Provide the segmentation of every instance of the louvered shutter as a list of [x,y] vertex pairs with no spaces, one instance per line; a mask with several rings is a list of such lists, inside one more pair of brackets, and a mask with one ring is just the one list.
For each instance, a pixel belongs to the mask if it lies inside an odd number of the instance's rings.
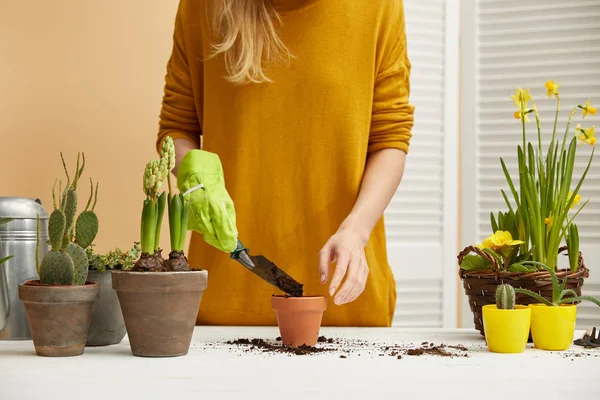
[[[507,209],[499,191],[507,188],[499,160],[502,156],[507,163],[512,176],[517,176],[517,145],[523,141],[520,121],[513,118],[514,106],[509,96],[514,93],[516,87],[529,88],[540,111],[544,145],[546,150],[551,137],[556,101],[547,97],[544,85],[545,81],[555,79],[560,85],[561,109],[557,133],[562,140],[568,116],[575,105],[582,104],[591,97],[593,104],[600,105],[600,46],[596,41],[600,36],[600,1],[576,1],[554,0],[534,1],[476,0],[465,5],[474,7],[476,41],[473,45],[474,50],[475,74],[467,73],[462,78],[474,80],[471,91],[464,93],[466,97],[473,96],[475,112],[470,121],[474,122],[473,136],[465,135],[466,140],[472,139],[476,143],[465,146],[476,154],[464,154],[463,158],[474,156],[476,164],[469,179],[475,184],[466,188],[466,197],[474,196],[475,217],[472,221],[475,225],[473,240],[480,240],[490,233],[489,212]],[[581,191],[582,202],[589,199],[589,203],[576,219],[580,231],[581,249],[591,276],[584,284],[583,293],[600,297],[600,193],[600,155],[597,154]],[[588,302],[579,305],[577,325],[580,329],[600,323],[600,308]],[[589,160],[591,146],[579,146],[574,177],[574,187]],[[575,124],[581,122],[584,127],[594,125],[600,127],[598,116],[588,116],[582,122],[580,109],[572,122],[569,139],[573,136]],[[537,144],[535,119],[531,113],[531,122],[527,124],[528,139]],[[561,257],[560,266],[568,266],[568,259]]]
[[[397,283],[397,302],[394,326],[440,327],[455,324],[456,295],[453,291],[455,283],[448,284],[444,280],[447,255],[446,248],[453,245],[444,240],[450,230],[444,229],[447,218],[444,213],[445,198],[452,195],[453,189],[445,190],[444,183],[445,146],[445,112],[457,113],[456,109],[445,109],[445,49],[446,45],[445,0],[430,1],[404,0],[409,58],[412,64],[411,85],[411,103],[415,105],[415,121],[410,151],[402,184],[385,213],[389,258]],[[446,311],[443,306],[445,296],[450,298],[449,307]],[[447,132],[451,140],[457,139]],[[456,220],[452,224],[456,229]]]

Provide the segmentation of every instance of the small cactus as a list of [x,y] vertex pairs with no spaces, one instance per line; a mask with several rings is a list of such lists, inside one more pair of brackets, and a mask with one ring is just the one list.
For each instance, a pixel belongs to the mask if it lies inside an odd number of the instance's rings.
[[66,227],[66,218],[64,213],[59,209],[55,209],[51,214],[49,218],[48,231],[49,236],[51,245],[53,250],[58,250],[62,248],[62,242]]
[[496,305],[498,309],[505,309],[510,310],[514,309],[515,305],[515,289],[511,285],[507,284],[502,284],[497,287],[495,295],[496,299]]
[[[59,181],[59,203],[55,192],[56,182],[52,190],[54,209],[48,221],[48,231],[52,248],[39,263],[39,251],[36,251],[36,264],[41,283],[48,284],[73,285],[84,285],[87,279],[89,262],[85,248],[91,245],[98,231],[98,219],[93,210],[96,200],[90,211],[88,208],[94,195],[93,184],[89,200],[85,210],[77,218],[77,205],[78,201],[77,184],[83,172],[85,163],[85,156],[81,165],[79,154],[77,160],[77,165],[73,179],[69,175],[65,160],[61,152],[61,157],[67,181],[64,191]],[[38,217],[37,226],[38,248],[40,244],[39,237],[39,215]],[[97,189],[94,197],[97,199]]]
[[67,252],[60,250],[51,250],[45,254],[40,266],[40,281],[45,284],[52,284],[69,285],[73,284],[74,272],[74,262]]
[[75,285],[81,285],[85,284],[88,275],[89,261],[87,255],[85,251],[82,247],[75,243],[69,242],[65,250],[72,260],[74,265],[74,271],[72,279],[72,283]]

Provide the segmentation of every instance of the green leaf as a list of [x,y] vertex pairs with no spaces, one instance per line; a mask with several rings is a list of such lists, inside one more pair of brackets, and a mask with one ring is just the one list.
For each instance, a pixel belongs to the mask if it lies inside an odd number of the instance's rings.
[[579,301],[579,302],[584,301],[589,301],[599,306],[600,306],[600,300],[590,296],[575,296],[577,297],[566,298],[559,301],[559,304],[571,303]]
[[554,306],[556,305],[549,301],[547,299],[536,293],[530,290],[521,288],[515,288],[515,292],[518,293],[524,294],[533,298],[537,300],[541,303],[545,304],[549,306]]
[[511,272],[536,272],[538,268],[527,266],[520,262],[516,262],[518,263],[514,263],[509,267],[508,271]]
[[492,230],[492,232],[496,232],[498,230],[498,226],[496,220],[496,219],[493,212],[490,212],[490,218]]
[[460,265],[462,269],[467,271],[480,270],[493,270],[492,265],[489,260],[478,255],[466,255]]
[[1,265],[12,258],[13,258],[13,255],[11,255],[6,257],[5,257],[1,259],[0,260],[0,265]]

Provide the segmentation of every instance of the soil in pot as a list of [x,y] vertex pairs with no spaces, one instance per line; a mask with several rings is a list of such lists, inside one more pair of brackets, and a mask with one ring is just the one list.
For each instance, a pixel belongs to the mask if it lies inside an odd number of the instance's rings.
[[482,311],[485,336],[489,351],[497,353],[521,353],[525,350],[529,337],[531,317],[531,310],[528,306],[515,305],[515,309],[498,309],[496,305],[491,304],[482,306]]
[[93,304],[99,297],[100,286],[93,282],[88,282],[84,285],[53,285],[41,284],[39,280],[29,280],[19,285],[19,298],[23,301],[36,353],[40,356],[57,357],[77,356],[83,354],[92,317]]
[[278,296],[272,296],[272,307],[276,315],[282,342],[285,346],[313,346],[318,342],[319,332],[322,320],[323,313],[327,307],[327,299],[323,296],[306,296],[300,297]]
[[531,304],[531,332],[535,348],[545,350],[560,351],[569,349],[573,341],[576,322],[577,309],[575,305],[548,306],[544,304]]
[[88,281],[100,284],[100,291],[99,298],[93,306],[92,319],[87,338],[86,346],[104,346],[117,344],[121,342],[126,333],[126,329],[117,294],[112,287],[112,270],[107,270],[101,273],[91,269],[88,273]]
[[203,293],[207,286],[208,272],[204,270],[195,270],[184,272],[151,272],[113,271],[112,278],[112,285],[117,293],[125,322],[131,348],[132,354],[145,357],[167,357],[182,356],[188,353],[201,300]]

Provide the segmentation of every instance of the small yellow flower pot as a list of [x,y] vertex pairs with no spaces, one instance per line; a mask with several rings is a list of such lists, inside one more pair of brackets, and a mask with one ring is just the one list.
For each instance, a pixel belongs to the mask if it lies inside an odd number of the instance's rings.
[[497,353],[521,353],[525,350],[530,332],[531,310],[528,306],[515,305],[515,309],[510,310],[502,309],[498,309],[495,304],[482,306],[482,313],[485,336],[489,351]]
[[548,306],[544,304],[531,304],[531,329],[533,342],[536,348],[546,350],[559,351],[569,349],[573,341],[576,322],[576,312],[577,310],[575,305]]

